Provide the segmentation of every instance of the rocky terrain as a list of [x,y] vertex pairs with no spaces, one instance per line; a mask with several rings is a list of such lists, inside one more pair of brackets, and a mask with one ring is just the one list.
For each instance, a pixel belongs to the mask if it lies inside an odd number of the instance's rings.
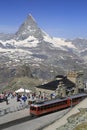
[[87,130],[87,108],[85,109],[84,107],[83,109],[79,109],[80,112],[71,116],[67,119],[68,121],[68,123],[63,126],[62,126],[56,130]]

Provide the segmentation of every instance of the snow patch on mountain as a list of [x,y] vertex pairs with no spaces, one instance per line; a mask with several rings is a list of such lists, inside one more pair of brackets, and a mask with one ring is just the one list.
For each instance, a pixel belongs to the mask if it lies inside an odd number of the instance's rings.
[[71,43],[73,42],[67,42],[63,39],[59,38],[55,38],[55,36],[53,39],[55,42],[56,43],[55,46],[63,46],[63,47],[67,46],[68,48],[72,48],[76,49],[76,47]]
[[36,47],[39,42],[40,41],[36,38],[32,36],[29,36],[28,38],[21,41],[20,39],[18,42],[15,42],[16,47],[17,46],[30,47]]
[[[20,53],[23,54],[25,53],[26,54],[32,55],[32,52],[30,51],[25,50],[27,51],[25,51],[21,49],[4,49],[0,48],[0,53],[3,52],[3,53],[16,54],[16,53],[20,54]],[[21,55],[21,56],[22,56],[23,55]]]
[[20,47],[36,47],[37,45],[37,43],[39,43],[38,39],[32,36],[29,36],[29,37],[23,40],[15,41],[17,40],[11,39],[12,40],[2,41],[0,39],[0,43],[2,43],[5,47],[8,43],[9,44],[12,46],[17,47],[15,48]]
[[67,48],[71,48],[76,49],[76,47],[71,43],[73,42],[67,42],[63,39],[54,37],[52,39],[49,35],[45,35],[47,36],[44,36],[44,41],[47,42],[52,43],[53,48],[54,47],[57,47],[61,49],[62,50],[66,50],[67,51],[66,47]]

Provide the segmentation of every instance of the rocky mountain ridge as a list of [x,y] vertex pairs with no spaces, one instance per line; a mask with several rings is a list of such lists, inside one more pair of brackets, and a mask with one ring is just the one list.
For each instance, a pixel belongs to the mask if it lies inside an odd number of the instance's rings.
[[34,18],[30,15],[27,18],[19,28],[19,30],[14,34],[10,35],[0,35],[0,64],[1,68],[3,65],[12,69],[13,67],[13,69],[17,66],[23,64],[27,64],[29,65],[33,75],[39,78],[44,78],[48,79],[54,77],[59,73],[59,74],[64,73],[69,70],[75,70],[73,69],[79,70],[81,70],[80,69],[85,71],[87,68],[86,62],[87,57],[86,52],[87,40],[85,39],[81,39],[67,40],[59,38],[55,38],[50,36],[46,33],[40,29]]

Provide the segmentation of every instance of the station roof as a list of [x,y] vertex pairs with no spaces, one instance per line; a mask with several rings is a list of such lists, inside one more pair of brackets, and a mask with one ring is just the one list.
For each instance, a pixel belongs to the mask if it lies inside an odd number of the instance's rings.
[[[70,81],[69,79],[67,79],[67,77],[64,77],[64,76],[60,76],[59,77],[57,76],[58,79],[56,79],[52,81],[42,85],[39,86],[36,86],[37,88],[47,89],[47,90],[52,90],[52,91],[55,91],[60,83],[60,82],[62,82],[62,84],[64,84],[64,86],[66,86],[66,89],[70,89],[72,88],[75,87],[75,83],[72,82],[72,81]],[[59,78],[60,77],[60,78]]]

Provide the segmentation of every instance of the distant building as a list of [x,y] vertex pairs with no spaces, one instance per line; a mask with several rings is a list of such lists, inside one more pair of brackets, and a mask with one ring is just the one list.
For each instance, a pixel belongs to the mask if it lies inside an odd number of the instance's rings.
[[67,73],[67,78],[73,82],[74,84],[75,82],[76,88],[76,93],[79,93],[84,91],[85,84],[84,83],[83,76],[83,72],[82,71],[76,72],[78,71],[71,71]]
[[38,86],[36,86],[36,92],[42,94],[44,93],[47,94],[51,95],[54,94],[57,96],[62,97],[64,97],[76,94],[80,92],[83,92],[84,90],[83,74],[82,72],[79,72],[71,71],[67,73],[67,76],[59,75],[56,76],[54,80],[45,84]]

